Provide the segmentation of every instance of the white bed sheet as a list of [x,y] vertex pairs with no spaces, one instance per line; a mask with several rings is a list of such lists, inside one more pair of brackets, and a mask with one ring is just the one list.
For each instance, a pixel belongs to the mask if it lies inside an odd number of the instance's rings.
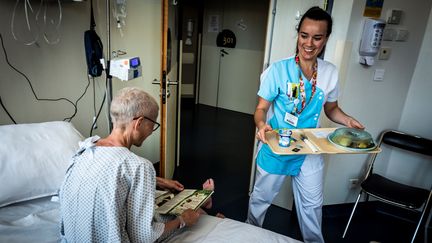
[[45,197],[14,204],[0,208],[0,242],[28,243],[29,242],[44,242],[48,243],[60,241],[59,228],[59,204],[55,202],[50,201],[51,197]]
[[199,220],[197,224],[192,227],[187,228],[184,232],[175,236],[169,240],[169,242],[178,243],[200,242],[223,243],[295,243],[299,243],[300,241],[294,239],[271,231],[248,224],[227,218],[223,219],[212,216],[203,215]]
[[[59,230],[59,203],[50,201],[51,197],[46,197],[15,204],[0,208],[0,242],[12,242],[16,243],[39,242],[44,242],[48,243],[60,241]],[[185,228],[183,232],[173,237],[168,241],[173,243],[202,242],[210,243],[217,242],[241,243],[248,242],[279,242],[296,243],[301,242],[289,237],[241,222],[229,219],[223,219],[205,215],[201,217],[198,223],[192,227]]]

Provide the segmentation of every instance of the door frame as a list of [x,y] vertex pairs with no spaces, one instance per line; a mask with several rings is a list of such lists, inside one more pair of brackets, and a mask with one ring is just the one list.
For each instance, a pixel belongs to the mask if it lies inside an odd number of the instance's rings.
[[166,86],[167,64],[167,41],[168,19],[168,0],[162,0],[162,5],[161,9],[162,13],[161,31],[162,35],[161,52],[161,68],[160,75],[161,79],[160,84],[160,92],[161,116],[160,149],[160,162],[159,169],[160,177],[165,178],[166,158],[165,154],[166,140],[166,129],[167,131],[166,120],[167,115],[166,112],[166,99],[167,93]]
[[[161,118],[160,161],[159,169],[161,178],[170,178],[173,176],[176,166],[179,166],[179,143],[180,129],[181,75],[182,69],[181,67],[182,53],[181,38],[177,40],[177,30],[174,28],[179,28],[177,16],[171,16],[175,20],[174,27],[170,25],[170,3],[168,0],[162,0],[162,26],[161,30],[162,34],[161,56],[160,89]],[[174,48],[168,49],[169,47],[175,39],[176,51],[174,52]],[[170,27],[174,34],[171,34],[171,39],[168,38]],[[175,91],[169,86],[177,86]],[[175,8],[178,3],[171,3]],[[168,64],[168,54],[171,61]]]

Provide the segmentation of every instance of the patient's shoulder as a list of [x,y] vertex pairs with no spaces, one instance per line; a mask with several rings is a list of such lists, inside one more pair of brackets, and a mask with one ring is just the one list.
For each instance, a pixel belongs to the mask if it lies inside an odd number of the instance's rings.
[[147,159],[137,155],[135,153],[131,152],[125,157],[124,165],[126,166],[130,166],[136,169],[141,168],[145,169],[146,170],[154,170],[154,167],[152,162]]

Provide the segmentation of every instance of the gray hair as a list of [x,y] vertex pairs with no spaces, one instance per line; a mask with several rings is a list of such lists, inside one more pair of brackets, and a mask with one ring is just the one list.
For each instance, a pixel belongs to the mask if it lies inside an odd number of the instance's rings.
[[135,87],[125,87],[119,91],[112,101],[110,109],[110,115],[113,123],[115,127],[119,126],[122,127],[132,120],[137,117],[144,116],[152,118],[157,117],[159,109],[158,104],[155,99],[142,89]]

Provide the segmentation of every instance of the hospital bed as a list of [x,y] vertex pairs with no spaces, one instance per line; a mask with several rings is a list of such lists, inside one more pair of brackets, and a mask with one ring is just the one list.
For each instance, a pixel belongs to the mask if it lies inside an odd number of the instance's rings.
[[[59,242],[59,203],[53,199],[61,183],[70,158],[78,147],[78,142],[83,139],[82,135],[75,129],[71,123],[63,122],[44,122],[44,123],[9,125],[0,126],[0,242]],[[278,242],[295,243],[299,241],[277,233],[241,222],[226,218],[224,219],[206,215],[201,217],[196,225],[186,228],[180,233],[169,239],[168,242]]]

